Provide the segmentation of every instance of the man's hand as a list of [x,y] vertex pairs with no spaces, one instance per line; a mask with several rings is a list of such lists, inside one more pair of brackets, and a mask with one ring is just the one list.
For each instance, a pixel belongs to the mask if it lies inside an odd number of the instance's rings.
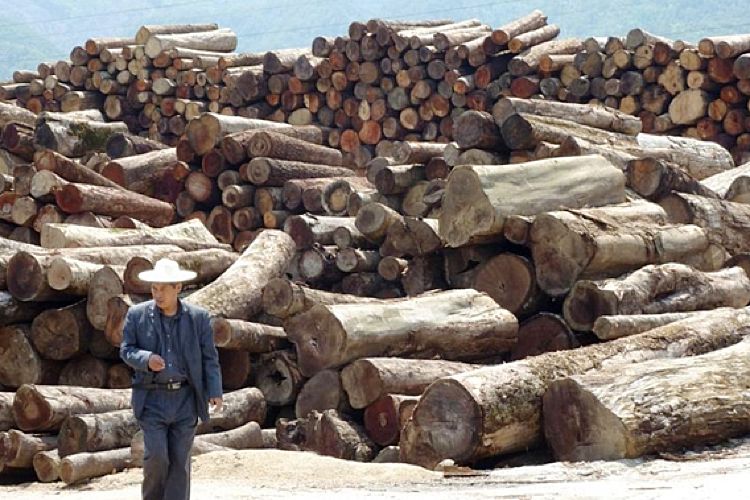
[[212,408],[211,409],[211,413],[217,413],[221,412],[223,405],[223,399],[220,397],[214,397],[209,399],[209,404]]
[[151,354],[148,361],[148,366],[151,371],[158,372],[165,368],[165,361],[160,355],[156,354]]

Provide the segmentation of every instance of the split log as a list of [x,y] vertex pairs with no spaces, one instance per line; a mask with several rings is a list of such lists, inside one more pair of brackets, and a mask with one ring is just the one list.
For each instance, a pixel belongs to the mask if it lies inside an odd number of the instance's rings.
[[131,465],[131,458],[130,447],[91,453],[80,453],[63,458],[60,463],[60,477],[62,481],[69,485],[80,481],[121,471]]
[[276,406],[289,405],[295,401],[306,379],[300,372],[297,363],[296,356],[288,351],[277,351],[260,356],[255,376],[255,384],[262,392],[268,404]]
[[699,196],[680,193],[673,193],[661,199],[659,203],[665,210],[673,223],[694,224],[704,229],[710,241],[725,248],[732,255],[750,251],[750,205],[746,204],[713,199]]
[[706,274],[684,264],[670,263],[656,266],[650,265],[623,277],[599,281],[580,280],[571,289],[563,305],[564,318],[573,329],[581,331],[590,331],[596,319],[604,315],[649,314],[713,309],[719,307],[741,308],[750,303],[750,280],[742,268],[734,267]]
[[338,166],[342,165],[342,159],[341,152],[332,148],[317,145],[292,137],[265,131],[259,131],[251,137],[247,149],[248,154],[253,157],[268,157],[286,160],[303,161],[325,165]]
[[[454,290],[428,294],[401,301],[381,301],[363,304],[316,305],[306,312],[290,318],[284,325],[291,341],[295,343],[300,369],[304,375],[310,376],[322,369],[339,366],[364,356],[410,355],[424,357],[439,354],[448,359],[459,360],[482,359],[508,350],[516,340],[517,322],[514,316],[500,307],[488,296],[472,290]],[[402,326],[393,325],[392,318],[401,318]],[[375,318],[390,318],[387,325]]]
[[570,461],[613,460],[719,443],[729,438],[743,435],[750,430],[749,420],[745,416],[750,415],[750,407],[743,393],[742,383],[750,374],[750,341],[742,341],[735,345],[687,359],[658,359],[623,367],[605,369],[552,382],[543,397],[544,433],[556,459]]
[[283,186],[286,180],[308,178],[341,177],[352,176],[352,171],[345,167],[339,167],[299,161],[282,160],[273,158],[257,157],[248,162],[247,175],[249,181],[256,185]]
[[[255,323],[239,320],[219,318],[212,318],[211,325],[213,330],[215,346],[227,349],[234,349],[254,353],[265,353],[282,349],[288,346],[287,336],[283,328],[259,323]],[[271,282],[277,279],[273,278]]]
[[[197,272],[195,279],[185,283],[189,285],[211,283],[225,272],[230,266],[236,262],[239,256],[237,253],[219,249],[207,249],[188,252],[179,252],[168,256],[178,263],[181,269]],[[158,258],[137,256],[128,260],[123,277],[125,290],[127,293],[144,294],[150,293],[150,284],[139,279],[138,275],[142,272],[152,269]]]
[[146,245],[175,245],[186,250],[195,250],[209,248],[217,248],[230,249],[227,245],[218,242],[201,221],[197,220],[188,220],[183,222],[162,228],[146,228],[129,230],[92,228],[65,224],[49,224],[43,227],[41,236],[42,246],[46,248],[65,248]]
[[281,278],[275,278],[270,280],[263,290],[263,309],[267,314],[281,318],[288,318],[297,314],[307,311],[317,304],[328,305],[351,303],[366,303],[375,302],[376,299],[351,295],[334,293],[312,288]]
[[71,415],[63,422],[58,435],[58,453],[61,458],[78,453],[110,450],[128,446],[139,427],[138,423],[131,409],[125,409],[96,414]]
[[625,201],[625,178],[621,171],[599,155],[574,158],[553,158],[504,167],[500,169],[492,166],[459,166],[454,168],[449,175],[440,218],[439,233],[448,246],[456,247],[472,243],[492,241],[502,237],[504,219],[509,215],[534,215],[550,210],[612,204]]
[[718,312],[708,315],[700,322],[689,319],[667,325],[639,335],[573,350],[556,352],[523,360],[447,377],[432,384],[420,399],[410,421],[402,432],[400,442],[402,460],[432,469],[443,459],[450,458],[460,463],[472,463],[483,458],[505,454],[534,447],[542,443],[542,397],[553,380],[585,373],[605,365],[639,362],[659,358],[674,358],[702,354],[743,340],[750,324],[750,311],[745,309],[740,311]]
[[355,361],[344,368],[341,373],[342,385],[347,394],[351,406],[356,409],[365,408],[387,394],[421,395],[431,383],[443,377],[476,369],[477,365],[439,360],[415,360],[395,358],[363,358]]
[[122,122],[111,122],[107,123],[88,120],[59,120],[39,118],[34,133],[34,139],[40,146],[50,149],[68,157],[79,157],[91,151],[104,151],[109,137],[116,133],[128,132],[127,126]]
[[58,363],[41,358],[34,348],[30,339],[30,328],[26,325],[18,324],[4,327],[0,329],[0,384],[7,387],[14,388],[30,383],[56,383],[61,367]]
[[514,361],[551,352],[572,349],[579,346],[577,339],[563,318],[555,314],[542,312],[526,320],[519,326],[518,341],[511,351],[510,359]]
[[510,97],[506,97],[497,101],[492,110],[492,114],[498,127],[501,127],[507,118],[518,113],[526,113],[534,115],[540,115],[568,120],[584,125],[626,134],[634,136],[641,132],[642,126],[640,119],[613,109],[608,108],[561,102],[547,101],[535,99],[521,99]]
[[25,468],[31,468],[33,464],[33,458],[36,453],[54,449],[57,446],[58,436],[36,435],[26,434],[18,430],[13,429],[7,432],[7,445],[0,455],[3,460],[4,467]]
[[62,360],[69,359],[86,351],[92,334],[92,328],[86,317],[86,303],[82,301],[75,304],[57,309],[49,309],[36,316],[31,325],[31,333],[30,337],[36,350],[47,359],[56,360]]
[[236,261],[218,278],[209,285],[193,293],[185,300],[189,303],[202,306],[214,315],[234,319],[248,320],[261,311],[262,290],[271,279],[282,275],[290,262],[295,250],[294,240],[286,234],[275,230],[267,230],[260,233]]
[[697,318],[710,313],[714,310],[707,310],[705,311],[697,311],[654,314],[634,314],[610,316],[609,315],[599,316],[594,323],[592,330],[595,335],[601,340],[611,340],[641,333],[678,321],[688,318]]
[[120,390],[59,386],[29,385],[23,385],[17,390],[13,405],[13,414],[20,429],[27,431],[57,431],[68,416],[81,413],[101,413],[130,408],[131,391],[127,389]]
[[67,213],[78,213],[88,211],[98,214],[116,217],[124,215],[130,216],[156,227],[165,227],[175,218],[175,212],[172,205],[137,193],[100,186],[71,183],[55,192],[55,199],[60,209]]
[[579,278],[597,279],[618,276],[646,265],[670,262],[682,262],[706,271],[719,269],[724,264],[725,251],[710,244],[706,231],[694,225],[665,225],[664,212],[653,208],[653,204],[635,204],[574,211],[549,212],[537,216],[531,228],[530,244],[535,265],[538,285],[547,293],[554,296],[564,295]]
[[305,417],[314,410],[321,412],[328,409],[332,409],[344,414],[351,410],[347,397],[343,389],[340,372],[336,370],[329,369],[320,371],[307,380],[299,392],[295,404],[295,414],[297,418],[301,418]]
[[400,435],[401,429],[400,410],[402,402],[410,402],[415,403],[419,400],[419,396],[409,396],[393,394],[386,394],[366,407],[363,417],[364,427],[369,437],[377,444],[381,446],[388,446],[397,443]]

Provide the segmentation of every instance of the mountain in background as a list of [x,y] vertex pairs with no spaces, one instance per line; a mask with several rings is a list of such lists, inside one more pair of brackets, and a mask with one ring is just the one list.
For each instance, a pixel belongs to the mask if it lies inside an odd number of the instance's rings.
[[436,0],[406,2],[402,0],[360,0],[356,2],[337,0],[213,0],[131,0],[127,2],[108,2],[97,0],[25,0],[5,3],[0,21],[0,81],[9,80],[15,69],[35,69],[38,63],[67,59],[71,49],[92,37],[133,36],[141,24],[214,23],[233,29],[239,36],[238,51],[259,51],[295,47],[309,47],[314,36],[345,35],[350,21],[374,18],[397,19],[455,19],[478,18],[495,28],[538,7],[548,16],[549,22],[561,26],[561,37],[575,37],[625,35],[630,28],[638,27],[662,36],[696,42],[703,36],[750,32],[750,11],[742,2],[682,0],[669,1],[635,0],[616,2],[597,0],[540,0],[534,3],[520,0],[455,0],[451,2]]

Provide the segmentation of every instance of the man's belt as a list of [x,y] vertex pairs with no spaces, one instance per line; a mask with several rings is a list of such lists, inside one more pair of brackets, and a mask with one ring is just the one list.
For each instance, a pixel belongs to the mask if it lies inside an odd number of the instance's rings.
[[184,381],[178,381],[176,382],[163,383],[135,384],[134,383],[133,388],[152,390],[179,390],[180,388],[188,386],[188,383]]

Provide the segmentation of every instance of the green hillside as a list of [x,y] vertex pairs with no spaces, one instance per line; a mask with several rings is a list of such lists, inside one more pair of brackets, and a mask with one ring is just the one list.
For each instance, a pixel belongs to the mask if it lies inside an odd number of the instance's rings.
[[0,80],[9,79],[14,69],[35,68],[39,61],[53,61],[67,57],[72,47],[96,36],[132,36],[141,24],[156,23],[215,22],[234,29],[240,37],[239,51],[253,51],[309,45],[314,36],[345,34],[350,21],[376,17],[401,19],[442,18],[462,19],[476,17],[494,27],[539,7],[548,15],[550,22],[560,25],[563,36],[596,36],[624,34],[631,28],[640,27],[660,35],[694,41],[706,35],[750,32],[750,11],[741,2],[682,0],[613,2],[601,0],[540,0],[534,3],[517,0],[468,0],[449,2],[434,0],[407,2],[400,0],[361,0],[357,2],[338,0],[213,0],[131,0],[127,2],[108,2],[89,0],[27,0],[5,3],[0,21]]

